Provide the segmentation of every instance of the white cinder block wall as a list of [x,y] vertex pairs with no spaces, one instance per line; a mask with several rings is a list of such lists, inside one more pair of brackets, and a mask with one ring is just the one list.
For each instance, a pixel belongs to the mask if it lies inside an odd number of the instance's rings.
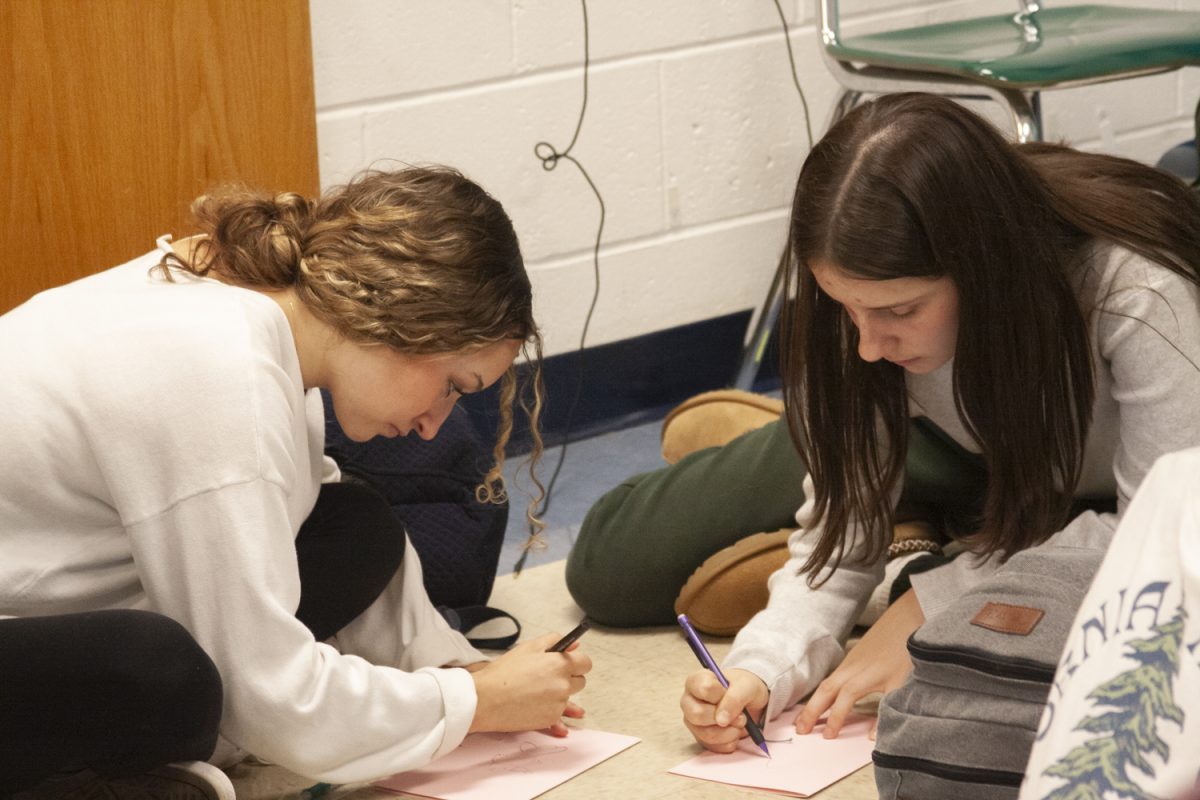
[[[765,293],[782,246],[792,185],[809,147],[773,0],[592,0],[588,5],[591,62],[586,115],[572,155],[582,163],[603,195],[607,210],[600,253],[601,290],[587,344],[610,342],[754,307]],[[577,346],[593,287],[591,253],[600,214],[596,200],[579,171],[566,160],[547,172],[533,150],[541,140],[564,150],[575,131],[582,98],[583,27],[580,0],[310,0],[322,187],[341,183],[363,167],[395,161],[451,163],[476,180],[505,204],[516,225],[534,286],[536,310],[550,356]],[[1192,137],[1192,114],[1200,91],[1200,69],[1043,95],[1047,137],[1152,163],[1171,146]],[[1016,10],[1015,0],[844,0],[842,31],[869,30]],[[819,55],[814,0],[781,0],[816,137],[822,134],[837,89]],[[1126,0],[1125,4],[1200,10],[1200,0]],[[994,107],[987,112],[1000,125],[1006,120]]]

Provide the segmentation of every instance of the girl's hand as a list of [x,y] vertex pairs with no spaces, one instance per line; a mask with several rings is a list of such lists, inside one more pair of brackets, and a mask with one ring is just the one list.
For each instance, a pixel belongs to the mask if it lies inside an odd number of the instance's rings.
[[680,703],[685,724],[699,743],[709,750],[725,753],[734,751],[740,738],[746,735],[744,709],[757,719],[769,699],[768,686],[756,675],[746,670],[734,669],[724,671],[729,684],[728,689],[724,688],[711,671],[705,669],[694,672],[688,676]]
[[590,658],[580,651],[578,641],[563,652],[545,653],[561,636],[551,633],[521,643],[493,661],[472,672],[477,695],[477,707],[469,732],[492,732],[548,729],[552,735],[565,736],[568,730],[561,720],[563,716],[578,718],[583,716],[583,708],[569,701],[570,696],[581,690],[586,682],[585,676],[592,666]]
[[[850,651],[841,664],[820,684],[796,719],[796,732],[804,734],[811,732],[820,717],[828,711],[824,732],[824,738],[836,738],[853,706],[865,696],[874,693],[886,693],[902,685],[913,668],[906,646],[907,639],[925,620],[914,591],[909,590],[889,608]],[[870,738],[875,739],[877,720],[870,731]]]

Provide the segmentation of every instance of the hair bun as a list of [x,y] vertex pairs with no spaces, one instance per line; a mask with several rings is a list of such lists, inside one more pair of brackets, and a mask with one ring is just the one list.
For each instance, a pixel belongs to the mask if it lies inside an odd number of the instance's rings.
[[274,209],[273,216],[276,222],[287,227],[292,227],[300,231],[306,227],[311,214],[312,202],[298,193],[286,192],[274,195],[270,202]]
[[230,185],[200,197],[192,204],[192,212],[200,230],[210,236],[209,246],[213,257],[212,268],[236,284],[250,287],[283,288],[295,284],[298,279],[312,217],[313,202],[296,193],[264,194],[240,185]]
[[274,195],[265,203],[270,220],[267,229],[267,233],[273,258],[294,277],[299,273],[303,251],[305,235],[311,218],[312,203],[306,198],[296,193],[287,192]]

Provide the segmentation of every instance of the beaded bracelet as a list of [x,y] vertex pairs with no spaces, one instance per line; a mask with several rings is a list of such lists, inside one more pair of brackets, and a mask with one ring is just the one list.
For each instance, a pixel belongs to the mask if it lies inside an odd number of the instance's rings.
[[935,541],[927,539],[908,539],[893,543],[888,547],[887,554],[888,560],[901,555],[920,552],[927,552],[941,555],[942,551],[941,545]]

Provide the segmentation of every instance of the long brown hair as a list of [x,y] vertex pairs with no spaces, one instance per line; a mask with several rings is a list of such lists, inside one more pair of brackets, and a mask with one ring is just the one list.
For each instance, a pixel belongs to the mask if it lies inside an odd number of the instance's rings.
[[903,368],[885,361],[869,363],[857,358],[858,332],[843,308],[820,290],[808,267],[815,262],[830,263],[859,279],[950,276],[957,289],[960,321],[953,369],[953,400],[966,428],[979,444],[990,476],[977,531],[969,540],[979,552],[1005,557],[1041,541],[1063,525],[1080,475],[1093,404],[1094,384],[1086,315],[1073,289],[1072,270],[1083,267],[1093,239],[1116,242],[1200,284],[1200,201],[1172,176],[1133,161],[1047,144],[1012,145],[986,122],[954,101],[928,94],[887,95],[854,110],[833,127],[806,159],[796,188],[790,226],[788,285],[793,300],[784,309],[782,365],[787,424],[813,478],[815,514],[825,528],[804,570],[812,581],[830,562],[835,568],[847,554],[845,537],[852,521],[866,526],[868,541],[862,560],[877,560],[890,542],[893,516],[889,493],[902,472],[907,446],[908,405]]
[[505,446],[511,433],[514,403],[529,413],[533,445],[529,471],[542,451],[538,424],[542,401],[542,340],[532,312],[532,292],[513,225],[499,202],[457,170],[439,165],[388,171],[369,170],[313,201],[294,193],[271,194],[239,186],[224,187],[196,199],[191,211],[203,238],[189,264],[169,254],[160,266],[169,279],[171,267],[202,275],[213,273],[230,284],[261,290],[291,289],[310,312],[345,338],[361,343],[384,345],[409,354],[422,355],[474,350],[504,339],[518,338],[531,369],[530,400],[518,388],[515,368],[510,367],[501,380],[499,424],[492,465],[479,490],[480,500],[499,503],[505,498],[502,476]]

